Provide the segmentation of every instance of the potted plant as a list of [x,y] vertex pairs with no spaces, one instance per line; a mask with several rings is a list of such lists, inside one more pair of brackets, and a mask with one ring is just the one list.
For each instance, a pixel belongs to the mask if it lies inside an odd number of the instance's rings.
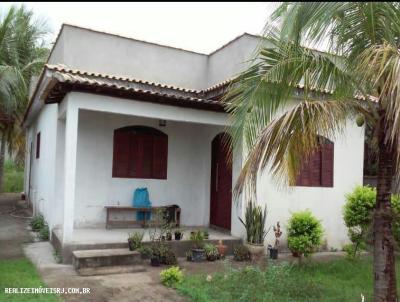
[[176,229],[174,233],[175,239],[175,240],[179,240],[178,241],[182,239],[183,237],[183,230],[178,228],[179,229]]
[[205,253],[203,248],[204,244],[204,240],[203,233],[202,231],[197,231],[193,233],[190,238],[193,243],[192,250],[192,260],[195,262],[201,262],[204,258]]
[[207,229],[206,229],[204,230],[203,231],[203,235],[204,239],[209,239],[209,233]]
[[224,245],[222,240],[220,240],[219,239],[218,244],[216,247],[220,256],[223,258],[224,258],[226,253],[227,247],[227,245]]
[[275,240],[274,247],[271,247],[269,250],[271,259],[277,259],[278,257],[278,249],[280,241],[280,238],[282,234],[282,232],[280,228],[280,224],[281,223],[277,222],[276,226],[273,227],[273,229],[275,236]]
[[320,221],[308,210],[295,213],[293,213],[288,223],[288,246],[294,256],[299,258],[299,262],[301,262],[303,256],[307,257],[311,254],[321,245],[322,239],[323,230]]
[[155,244],[153,244],[151,248],[151,256],[150,258],[152,267],[153,266],[160,266],[161,260],[161,253],[159,245]]
[[239,246],[235,246],[233,252],[234,256],[234,260],[237,261],[246,261],[250,259],[250,255],[249,251],[246,246],[242,245],[237,245]]
[[128,246],[130,251],[133,251],[138,249],[142,246],[142,242],[144,234],[143,232],[132,232],[128,234]]
[[246,207],[245,214],[245,218],[244,222],[239,216],[239,219],[244,226],[246,230],[246,234],[247,236],[245,245],[249,251],[251,258],[252,262],[263,264],[264,262],[265,249],[264,244],[264,240],[269,230],[265,231],[266,215],[267,217],[266,207],[262,208],[261,206],[257,206],[250,200]]
[[140,246],[142,247],[138,248],[138,252],[140,253],[142,259],[150,259],[152,254],[152,249],[150,247],[146,246]]
[[187,261],[192,261],[192,251],[190,250],[189,249],[186,253],[186,257]]
[[219,255],[218,250],[216,246],[212,244],[205,244],[204,247],[205,255],[207,260],[210,261],[214,261],[218,259]]

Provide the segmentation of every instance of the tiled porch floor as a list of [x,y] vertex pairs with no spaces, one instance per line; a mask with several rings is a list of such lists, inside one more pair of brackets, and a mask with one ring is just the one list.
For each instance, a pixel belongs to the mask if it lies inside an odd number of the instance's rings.
[[[136,228],[120,229],[91,228],[80,228],[78,229],[74,229],[73,235],[73,239],[72,244],[95,244],[118,243],[126,243],[128,237],[128,233],[135,231],[139,231],[144,233],[143,241],[150,241],[149,231],[153,229]],[[209,240],[221,240],[238,239],[238,238],[230,235],[230,234],[215,230],[204,227],[181,227],[184,231],[183,241],[189,240],[190,236],[190,232],[194,230],[203,230],[207,229],[209,232]],[[58,238],[62,238],[62,229],[55,229],[54,231]]]

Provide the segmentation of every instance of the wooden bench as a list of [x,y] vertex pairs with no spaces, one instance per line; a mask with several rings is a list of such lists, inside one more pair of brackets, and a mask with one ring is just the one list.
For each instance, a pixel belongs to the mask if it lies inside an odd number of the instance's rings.
[[[146,227],[148,223],[147,219],[147,213],[152,212],[159,210],[166,210],[171,206],[165,206],[145,208],[132,207],[114,206],[105,206],[106,212],[106,229],[115,228],[124,228],[133,227],[137,226]],[[126,212],[124,213],[131,212],[143,212],[145,213],[142,221],[132,220],[121,220],[111,219],[111,213],[117,213]],[[174,221],[176,226],[180,227],[180,221],[181,211],[180,207],[175,209]]]

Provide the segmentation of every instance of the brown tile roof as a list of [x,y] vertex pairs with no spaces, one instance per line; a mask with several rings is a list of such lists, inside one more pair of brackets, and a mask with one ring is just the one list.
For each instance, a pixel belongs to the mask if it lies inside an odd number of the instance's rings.
[[224,106],[219,100],[215,100],[215,94],[213,99],[206,98],[206,93],[201,90],[196,90],[183,88],[130,78],[72,69],[62,65],[51,65],[47,64],[45,67],[45,72],[51,83],[43,93],[43,97],[46,103],[56,103],[61,102],[66,93],[70,91],[78,91],[95,93],[113,96],[167,104],[171,105],[196,108],[215,111],[224,111]]

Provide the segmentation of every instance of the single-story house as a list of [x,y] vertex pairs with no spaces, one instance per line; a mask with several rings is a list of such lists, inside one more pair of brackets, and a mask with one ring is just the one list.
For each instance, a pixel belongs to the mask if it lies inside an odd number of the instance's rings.
[[[228,232],[233,236],[243,237],[245,230],[237,218],[244,213],[243,198],[232,201],[232,190],[246,155],[242,147],[233,151],[233,160],[228,160],[224,147],[224,136],[230,124],[229,117],[220,101],[231,79],[246,67],[245,62],[253,53],[259,42],[259,37],[245,33],[208,55],[70,25],[63,24],[33,94],[23,123],[26,130],[26,160],[25,191],[35,210],[43,214],[51,230],[60,230],[62,245],[74,241],[75,230],[86,228],[104,228],[106,219],[105,206],[131,206],[134,189],[147,187],[153,206],[176,204],[181,208],[181,224],[187,226],[215,226]],[[343,196],[363,181],[363,164],[364,130],[350,120],[344,135],[338,141],[327,138],[326,144],[300,176],[297,186],[284,189],[277,187],[269,174],[265,172],[260,178],[258,202],[268,206],[267,225],[273,225],[279,220],[284,229],[290,213],[302,209],[310,209],[322,222],[328,247],[340,248],[348,239],[342,216]],[[266,243],[272,243],[273,235],[270,231]]]

